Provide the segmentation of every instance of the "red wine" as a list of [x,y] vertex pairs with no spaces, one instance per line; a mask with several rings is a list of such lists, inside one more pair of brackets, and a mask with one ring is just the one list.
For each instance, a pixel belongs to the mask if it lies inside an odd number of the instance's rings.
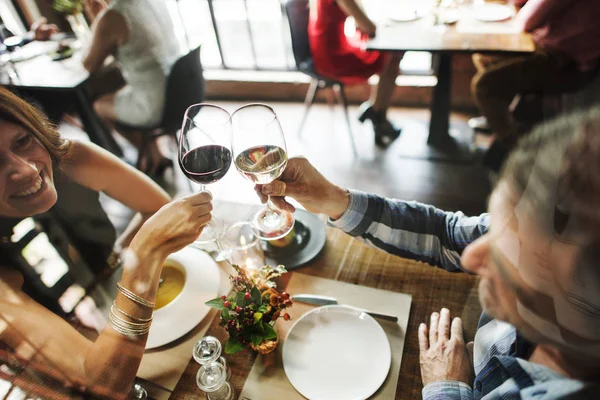
[[255,183],[262,184],[266,184],[271,182],[281,175],[287,165],[287,156],[285,150],[277,146],[269,145],[253,147],[242,152],[236,157],[235,164],[238,170],[248,179]]
[[210,145],[193,149],[185,154],[180,161],[180,166],[185,175],[191,180],[200,184],[208,184],[213,183],[221,179],[227,172],[231,164],[231,153],[229,149],[225,147],[217,145]]

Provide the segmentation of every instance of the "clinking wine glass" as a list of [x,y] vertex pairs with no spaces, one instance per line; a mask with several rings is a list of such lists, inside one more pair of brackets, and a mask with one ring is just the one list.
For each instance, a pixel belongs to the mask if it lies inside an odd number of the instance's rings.
[[[180,135],[178,157],[180,168],[187,178],[200,185],[200,191],[206,191],[205,186],[216,182],[225,176],[231,165],[231,152],[229,148],[229,142],[231,134],[231,121],[230,114],[224,109],[215,105],[202,103],[193,105],[186,110]],[[218,239],[222,229],[222,222],[213,216],[210,222],[204,228],[196,243],[203,244],[214,242]]]
[[[231,116],[232,128],[231,141],[232,151],[236,168],[244,177],[256,184],[267,184],[278,178],[284,171],[287,165],[287,152],[284,134],[276,114],[272,108],[263,104],[248,104],[235,111]],[[266,206],[258,210],[251,215],[250,222],[256,236],[265,240],[275,240],[283,237],[290,232],[294,225],[294,217],[292,213],[276,208],[269,199]]]

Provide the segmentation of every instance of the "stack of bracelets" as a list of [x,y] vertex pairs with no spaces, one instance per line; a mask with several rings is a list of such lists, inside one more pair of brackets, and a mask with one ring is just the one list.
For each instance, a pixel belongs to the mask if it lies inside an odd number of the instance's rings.
[[[139,336],[147,334],[150,328],[152,317],[146,319],[135,317],[118,308],[113,301],[109,316],[109,324],[113,330],[120,334],[127,336]],[[139,296],[121,285],[119,282],[117,285],[118,290],[126,297],[132,301],[142,306],[154,309],[155,303],[149,301]],[[129,318],[125,320],[123,317]]]

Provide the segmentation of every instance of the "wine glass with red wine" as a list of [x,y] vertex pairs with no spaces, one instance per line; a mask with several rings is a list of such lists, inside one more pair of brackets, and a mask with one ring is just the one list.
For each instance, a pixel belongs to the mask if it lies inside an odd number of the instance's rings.
[[[231,117],[232,124],[231,143],[235,166],[244,177],[256,184],[267,184],[278,178],[284,171],[287,165],[287,152],[285,138],[277,116],[270,106],[262,104],[248,104],[235,111]],[[250,220],[255,235],[264,240],[275,240],[286,236],[294,226],[294,215],[288,211],[276,208],[269,198],[267,206],[258,210],[251,215]]]
[[[190,106],[186,111],[180,135],[178,157],[180,168],[187,178],[200,185],[200,191],[206,191],[205,186],[219,181],[226,174],[230,167],[232,158],[229,146],[231,131],[231,121],[230,114],[224,109],[215,105],[202,103]],[[196,243],[202,243],[212,242],[217,239],[222,229],[222,222],[213,216],[212,220],[204,228]]]

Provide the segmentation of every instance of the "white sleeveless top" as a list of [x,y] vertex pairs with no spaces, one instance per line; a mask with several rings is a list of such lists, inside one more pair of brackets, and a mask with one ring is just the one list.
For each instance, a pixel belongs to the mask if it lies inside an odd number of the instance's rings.
[[179,44],[175,34],[174,27],[164,0],[113,0],[110,5],[110,9],[123,16],[129,28],[129,40],[117,49],[116,58],[119,62],[127,85],[117,93],[115,101],[115,110],[120,122],[136,126],[151,126],[160,122],[165,100],[166,81],[172,67],[181,54]]

